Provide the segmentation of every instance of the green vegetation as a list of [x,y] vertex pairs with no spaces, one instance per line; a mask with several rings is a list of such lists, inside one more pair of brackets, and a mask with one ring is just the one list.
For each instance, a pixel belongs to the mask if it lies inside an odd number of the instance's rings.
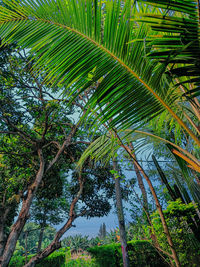
[[[130,261],[130,266],[155,266],[167,266],[167,264],[165,265],[165,263],[162,258],[156,251],[148,241],[129,241],[128,244],[129,257]],[[113,243],[113,244],[106,245],[93,247],[87,250],[95,257],[95,258],[99,266],[103,266],[107,267],[112,266],[123,266],[122,255],[120,244]]]
[[[23,0],[19,1],[1,0],[0,5],[0,267],[69,266],[159,266],[163,265],[197,267],[200,260],[200,160],[200,40],[200,2],[191,0],[107,0],[103,1],[93,0]],[[118,228],[107,233],[105,223],[100,226],[98,236],[91,238],[82,235],[62,237],[75,224],[78,217],[92,218],[106,216],[110,211],[113,207],[118,217]],[[128,211],[133,221],[125,226],[124,199],[128,204]],[[93,256],[92,260],[87,253],[87,249]],[[62,223],[62,228],[54,227]]]
[[[65,252],[60,251],[52,253],[50,256],[49,256],[43,260],[38,264],[35,266],[39,267],[43,267],[58,266],[62,266],[65,262],[66,255]],[[25,263],[25,257],[19,256],[14,256],[11,260],[9,267],[20,267],[24,265]],[[28,256],[28,259],[32,258],[30,257],[32,256]]]

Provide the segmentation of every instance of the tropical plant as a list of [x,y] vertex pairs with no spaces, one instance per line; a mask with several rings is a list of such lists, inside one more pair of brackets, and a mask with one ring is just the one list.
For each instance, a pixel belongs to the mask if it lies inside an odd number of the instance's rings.
[[[169,201],[167,208],[163,211],[165,215],[167,223],[168,223],[170,230],[172,236],[181,262],[181,266],[197,266],[199,259],[199,253],[197,252],[199,247],[199,242],[196,242],[193,235],[189,229],[190,225],[187,222],[187,220],[195,216],[196,211],[193,203],[186,204],[182,204],[184,203],[179,199],[175,201]],[[163,232],[160,219],[158,213],[154,212],[151,217],[152,217],[152,223],[153,229],[151,230],[155,232],[161,246],[164,250],[169,251],[169,247],[165,241],[166,239],[165,235]],[[149,231],[146,231],[146,235],[148,236]],[[147,225],[146,228],[150,228]]]
[[65,246],[70,247],[70,250],[74,252],[78,252],[80,250],[85,250],[89,247],[90,241],[88,236],[83,236],[80,234],[73,236],[69,236],[63,239],[62,242],[62,246],[67,247]]
[[[88,103],[86,116],[92,109],[93,113],[100,110],[100,115],[96,117],[103,122],[109,122],[110,127],[117,126],[125,128],[130,126],[134,129],[165,111],[171,119],[175,120],[182,128],[187,135],[191,137],[198,147],[200,142],[196,133],[200,132],[189,116],[183,113],[187,106],[181,107],[177,103],[182,101],[180,91],[173,86],[177,78],[173,76],[175,72],[167,76],[165,72],[168,62],[158,62],[154,52],[154,61],[147,56],[152,50],[156,49],[154,43],[150,42],[146,46],[146,41],[149,34],[155,36],[154,32],[149,30],[145,23],[135,21],[143,5],[138,4],[132,5],[132,1],[92,1],[86,0],[72,1],[36,1],[29,0],[23,1],[15,1],[3,0],[5,6],[0,9],[0,34],[3,44],[17,42],[19,46],[30,50],[33,55],[33,74],[38,76],[41,72],[46,74],[45,82],[54,85],[65,85],[67,92],[74,97],[89,87],[96,86],[94,92]],[[174,6],[181,30],[177,38],[185,45],[181,47],[183,53],[187,47],[191,48],[191,36],[188,41],[185,34],[183,43],[182,38],[185,30],[183,23],[193,16],[195,21],[190,24],[192,28],[191,32],[198,36],[198,26],[196,22],[198,6],[191,1],[187,0],[179,1],[177,7],[172,1],[146,1],[156,4],[161,3],[159,7],[168,9]],[[185,153],[189,158],[174,149],[173,153],[187,161],[195,170],[200,171],[199,161],[191,154]],[[187,76],[198,75],[198,71],[190,73],[187,65],[181,82],[179,90],[185,81],[188,85]],[[167,22],[171,23],[174,19],[173,14],[163,16],[162,10],[158,9],[155,17],[162,16],[163,21],[167,16]],[[178,62],[172,59],[171,64],[186,63],[187,53],[179,54]],[[197,80],[190,80],[189,94],[196,92],[193,85]],[[198,104],[191,103],[194,108],[198,118]],[[144,7],[144,13],[151,13],[152,8]],[[198,61],[193,59],[190,54],[189,59],[195,61],[193,69],[198,65]],[[176,34],[172,34],[174,43]],[[197,37],[194,42],[196,48],[197,44]],[[181,17],[183,12],[185,18]],[[167,40],[169,46],[171,41]],[[185,5],[182,11],[181,7]],[[175,54],[178,54],[176,49]]]
[[154,117],[166,110],[176,120],[199,146],[200,142],[197,137],[176,112],[176,105],[175,100],[180,99],[180,95],[170,86],[170,78],[166,78],[164,74],[166,65],[149,59],[146,55],[151,50],[151,46],[145,47],[143,42],[133,42],[145,38],[149,29],[143,23],[139,24],[135,22],[135,18],[141,5],[132,5],[132,1],[108,1],[100,2],[96,0],[92,2],[83,0],[76,1],[24,1],[16,2],[4,0],[6,7],[1,7],[0,20],[0,35],[4,44],[15,42],[25,48],[29,48],[35,59],[34,73],[46,72],[46,82],[54,85],[60,84],[65,85],[73,93],[82,91],[97,83],[98,85],[89,103],[90,108],[103,109],[104,122],[112,118],[111,126],[120,125],[127,128],[127,126],[138,127],[141,123]]
[[[184,97],[186,97],[193,106],[194,110],[199,120],[199,105],[198,101],[195,97],[199,96],[199,87],[200,79],[199,81],[200,72],[199,67],[200,61],[199,57],[200,53],[199,32],[200,12],[200,1],[186,0],[167,1],[161,0],[144,0],[145,3],[155,6],[156,9],[163,10],[158,14],[144,14],[142,21],[148,23],[155,32],[155,36],[148,38],[147,42],[153,42],[154,49],[150,52],[150,57],[158,59],[168,65],[168,74],[173,76],[177,87],[181,86],[180,88],[182,91]],[[196,129],[198,133],[200,129]],[[156,33],[159,32],[159,35]]]

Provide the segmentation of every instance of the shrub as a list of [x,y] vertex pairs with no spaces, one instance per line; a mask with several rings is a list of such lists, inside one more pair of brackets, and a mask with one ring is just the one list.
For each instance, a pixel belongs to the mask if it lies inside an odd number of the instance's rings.
[[[42,259],[40,263],[36,264],[36,267],[58,267],[64,264],[65,264],[65,262],[66,252],[62,251],[56,251],[54,252],[46,258]],[[10,264],[9,262],[9,267],[22,267],[25,263],[25,257],[21,256],[13,256],[11,259]],[[27,257],[28,261],[33,255],[31,255]]]
[[40,263],[36,264],[36,267],[58,267],[65,263],[65,261],[66,253],[61,251],[56,251],[54,252],[46,258],[42,259]]
[[[196,239],[193,234],[190,228],[193,223],[193,219],[196,213],[196,207],[193,203],[185,204],[179,199],[175,201],[169,201],[167,206],[165,210],[163,210],[168,227],[177,253],[182,266],[199,266],[200,256],[200,243]],[[163,228],[160,217],[157,211],[151,215],[153,228],[149,226],[145,229],[147,237],[148,235],[149,229],[156,234],[158,242],[162,249],[170,253],[171,251],[169,246],[167,240],[165,233],[163,232]]]
[[[157,252],[151,245],[150,242],[141,240],[137,241],[129,241],[128,244],[128,250],[130,262],[130,266],[145,267],[149,266],[154,267],[167,266],[161,257]],[[120,244],[112,243],[114,244],[100,246],[96,246],[88,249],[88,250],[94,258],[95,257],[96,261],[99,266],[110,267],[118,267],[123,266],[122,254],[121,250],[121,246]]]
[[68,262],[64,265],[58,267],[95,267],[97,266],[94,259],[84,259],[78,258],[74,260],[72,260],[66,261]]
[[[10,261],[9,266],[10,267],[20,267],[24,265],[25,263],[25,257],[17,255],[15,256],[13,256]],[[29,261],[30,257],[30,256],[28,256],[27,258]]]

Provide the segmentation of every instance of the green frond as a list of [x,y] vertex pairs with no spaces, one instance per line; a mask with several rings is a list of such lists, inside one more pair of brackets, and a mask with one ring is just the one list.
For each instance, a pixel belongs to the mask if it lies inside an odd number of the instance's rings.
[[[150,46],[153,48],[150,54],[150,57],[165,63],[168,67],[168,73],[179,79],[179,84],[184,84],[186,93],[183,95],[189,99],[200,95],[200,67],[199,69],[200,61],[200,33],[199,29],[200,17],[200,9],[198,1],[188,0],[178,0],[174,1],[168,0],[143,0],[141,1],[154,6],[161,11],[160,14],[144,14],[141,20],[151,26],[152,30],[157,32],[149,41]],[[190,84],[190,87],[187,85]]]
[[[128,135],[129,141],[132,142],[138,140],[139,140],[138,145],[137,143],[134,147],[136,150],[141,152],[140,150],[141,146],[144,150],[146,145],[149,145],[149,143],[159,142],[161,143],[168,144],[180,151],[180,152],[184,154],[193,161],[199,166],[200,166],[199,160],[193,155],[190,152],[176,144],[171,142],[166,139],[161,137],[161,136],[156,135],[151,132],[142,130],[135,130],[135,133],[131,132],[133,131],[128,129],[126,131]],[[144,138],[148,136],[148,140]],[[127,139],[127,135],[125,135],[126,137]]]
[[[89,102],[88,106],[95,111],[100,111],[104,118],[102,122],[107,122],[112,118],[111,126],[117,126],[125,128],[130,126],[135,128],[166,110],[172,115],[175,119],[190,135],[199,144],[199,140],[176,114],[173,109],[177,95],[173,93],[166,82],[162,79],[165,65],[157,63],[146,56],[149,49],[143,42],[129,42],[135,39],[144,39],[149,29],[145,24],[138,25],[133,19],[138,8],[132,7],[132,1],[114,1],[108,0],[102,5],[101,1],[93,0],[53,0],[33,0],[16,1],[2,0],[7,6],[0,9],[0,35],[3,44],[17,42],[19,46],[30,49],[34,56],[35,62],[33,70],[37,75],[46,73],[46,82],[55,85],[63,84],[72,94],[78,93],[95,84],[99,84]],[[88,74],[96,68],[92,80],[87,81]]]
[[105,165],[106,164],[114,157],[118,150],[120,146],[117,144],[116,139],[112,136],[107,135],[103,135],[99,137],[96,140],[91,143],[81,156],[81,157],[78,163],[77,164],[77,168],[81,169],[81,168],[86,160],[94,160],[95,162],[100,161]]

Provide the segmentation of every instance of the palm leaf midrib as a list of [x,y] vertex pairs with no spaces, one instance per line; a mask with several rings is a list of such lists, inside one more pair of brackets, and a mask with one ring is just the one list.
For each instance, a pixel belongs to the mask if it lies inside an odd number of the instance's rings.
[[[104,52],[117,62],[129,73],[147,89],[161,104],[166,109],[170,112],[170,113],[179,123],[184,129],[192,135],[194,134],[191,131],[185,124],[175,113],[163,99],[156,93],[154,89],[153,89],[132,69],[119,57],[117,56],[108,49],[99,43],[95,40],[78,30],[69,26],[53,21],[36,17],[31,19],[30,17],[25,16],[21,15],[24,17],[19,18],[11,19],[0,23],[1,24],[18,21],[28,21],[30,22],[32,20],[40,22],[51,25],[54,25],[60,28],[66,29],[67,30],[83,38],[91,43],[102,51]],[[193,136],[195,139],[197,138]]]
[[[116,56],[116,55],[106,48],[93,39],[84,34],[76,29],[73,28],[56,22],[52,22],[52,21],[39,18],[38,18],[35,20],[42,22],[52,25],[54,25],[64,29],[66,29],[71,32],[75,33],[88,41],[92,43],[106,53],[115,60],[122,66],[130,73],[141,83],[148,89],[148,91],[152,93],[159,101],[159,102],[169,110],[171,110],[169,106],[163,101],[159,95],[155,93],[155,92],[143,79],[139,77],[139,75],[130,68],[123,60]],[[24,19],[16,19],[11,21],[21,21],[25,20],[30,21],[30,19],[26,18],[27,19],[23,18]],[[10,21],[12,20],[8,21],[6,22],[12,22]]]

